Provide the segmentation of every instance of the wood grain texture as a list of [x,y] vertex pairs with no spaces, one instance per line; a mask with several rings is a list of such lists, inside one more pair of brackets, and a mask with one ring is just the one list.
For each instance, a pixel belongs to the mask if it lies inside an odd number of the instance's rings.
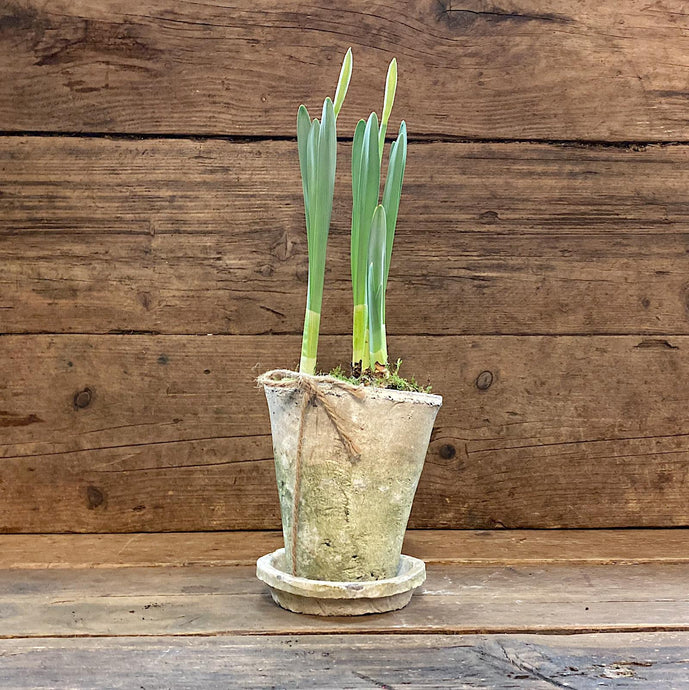
[[[278,528],[279,520],[266,403],[253,378],[270,367],[296,365],[300,339],[294,336],[6,336],[0,339],[0,430],[0,525],[3,532],[138,532]],[[427,372],[436,392],[444,396],[412,516],[412,527],[555,527],[680,526],[689,523],[687,456],[688,360],[689,339],[685,337],[392,337],[389,351],[404,358],[407,373]],[[323,336],[321,365],[326,369],[349,357],[349,338]]]
[[[427,564],[493,565],[594,564],[689,563],[689,530],[663,529],[570,530],[410,530],[406,533],[403,553],[423,559]],[[209,566],[253,565],[259,557],[283,546],[282,531],[236,531],[230,532],[105,534],[61,534],[0,535],[0,569],[110,568],[204,565]]]
[[276,4],[267,0],[228,4],[162,0],[93,2],[58,0],[47,5],[33,0],[4,0],[0,39],[0,71],[13,77],[0,80],[0,127],[6,130],[31,130],[253,135],[293,135],[296,110],[302,100],[313,108],[334,90],[341,58],[349,45],[354,49],[355,69],[349,96],[341,118],[341,132],[352,132],[355,120],[381,105],[385,68],[394,55],[401,63],[395,117],[406,117],[411,133],[437,136],[617,140],[680,140],[689,135],[685,57],[689,49],[689,20],[680,2],[663,3],[629,0],[614,3],[516,0],[503,8],[472,0],[457,6],[445,0],[388,3],[353,0],[320,6],[296,0]]
[[[98,333],[136,331],[245,334],[301,332],[306,289],[307,255],[296,146],[293,142],[238,143],[221,141],[121,140],[28,137],[5,139],[0,150],[0,259],[0,333],[51,332]],[[687,178],[689,146],[651,147],[638,151],[599,147],[566,147],[545,145],[416,143],[411,145],[388,290],[388,331],[394,334],[557,334],[689,334],[689,202]],[[340,174],[329,250],[321,332],[342,335],[351,332],[351,291],[349,249],[349,147],[341,144]]]
[[686,592],[687,564],[655,564],[620,566],[584,565],[480,566],[430,565],[426,582],[407,607],[397,612],[345,618],[307,616],[286,612],[274,604],[265,586],[255,578],[255,567],[115,568],[0,571],[0,637],[247,634],[402,633],[542,633],[674,631],[689,631],[689,599]]
[[584,690],[642,687],[646,690],[681,690],[689,687],[689,663],[686,658],[689,636],[685,633],[648,633],[571,635],[567,636],[507,635],[458,636],[448,635],[274,636],[260,639],[235,636],[188,638],[168,636],[154,638],[3,640],[0,644],[4,672],[0,687],[18,687],[30,683],[32,688],[55,688],[55,670],[59,668],[60,681],[70,688],[106,689],[131,688],[134,678],[145,688],[240,688],[315,687],[326,689],[414,688],[533,689],[560,687]]

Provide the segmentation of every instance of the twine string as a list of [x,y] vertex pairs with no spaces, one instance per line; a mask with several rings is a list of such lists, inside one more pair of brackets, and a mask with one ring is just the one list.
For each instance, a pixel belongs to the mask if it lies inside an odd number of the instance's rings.
[[[328,400],[326,395],[314,381],[314,377],[285,370],[274,370],[258,377],[258,385],[280,388],[297,388],[303,392],[295,461],[295,481],[294,485],[290,541],[292,561],[291,565],[292,575],[296,575],[298,521],[301,496],[301,486],[303,445],[306,414],[310,405],[316,401],[320,403],[334,427],[347,453],[350,462],[355,463],[360,459],[360,451],[346,429],[347,423]],[[361,388],[330,376],[320,376],[318,380],[342,389],[358,398],[362,398],[365,394]]]

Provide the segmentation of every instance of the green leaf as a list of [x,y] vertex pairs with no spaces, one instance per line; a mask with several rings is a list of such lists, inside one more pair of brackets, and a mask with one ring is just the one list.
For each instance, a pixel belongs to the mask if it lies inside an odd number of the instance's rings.
[[378,201],[380,182],[380,162],[378,148],[378,121],[375,113],[371,113],[366,124],[362,139],[358,170],[353,171],[353,184],[357,186],[355,194],[357,202],[353,210],[353,221],[356,225],[357,231],[356,236],[352,236],[352,252],[356,259],[353,274],[354,304],[365,304],[366,262],[371,222],[374,211]]
[[381,167],[382,165],[382,160],[384,149],[385,137],[386,135],[387,125],[382,122],[380,126],[379,137],[379,159]]
[[393,58],[389,66],[386,78],[385,94],[384,99],[384,103],[381,120],[382,123],[387,124],[392,110],[396,91],[397,81],[397,65],[396,58]]
[[336,118],[338,116],[346,95],[350,81],[352,72],[352,49],[350,47],[345,55],[341,69],[334,99],[334,112]]
[[380,159],[378,149],[378,123],[376,114],[372,113],[365,125],[362,120],[357,126],[353,148],[352,167],[353,199],[351,248],[353,296],[354,300],[353,331],[353,363],[361,362],[364,367],[368,366],[368,352],[366,331],[368,324],[366,313],[366,296],[368,247],[372,217],[378,201],[380,182]]
[[304,200],[306,222],[307,226],[307,232],[308,234],[309,214],[308,166],[307,153],[308,139],[311,126],[311,121],[306,107],[302,104],[298,110],[297,121],[297,135],[299,158]]
[[[317,259],[319,263],[319,276],[324,274],[326,248],[332,212],[336,164],[336,149],[337,145],[336,130],[336,122],[332,100],[328,96],[325,100],[323,107],[321,124],[319,130],[318,161],[317,214],[315,218],[318,236],[317,241]],[[322,276],[320,281],[322,290]]]
[[323,105],[322,120],[314,119],[309,134],[307,152],[309,203],[310,218],[307,227],[309,262],[309,286],[307,300],[309,309],[320,313],[322,298],[325,267],[326,249],[332,211],[336,163],[336,151],[337,143],[335,118],[332,101],[328,96]]
[[391,145],[390,157],[382,201],[382,205],[385,207],[387,228],[386,249],[386,258],[384,280],[384,284],[387,285],[392,250],[401,194],[407,154],[407,140],[406,123],[402,120],[397,140]]
[[352,197],[353,201],[352,208],[351,231],[351,270],[352,278],[354,281],[357,265],[356,258],[358,254],[357,250],[359,243],[359,177],[361,173],[361,161],[364,133],[366,126],[366,121],[362,119],[357,122],[354,134],[352,149]]
[[307,139],[304,154],[300,149],[300,163],[305,162],[302,169],[305,174],[305,193],[308,198],[307,225],[308,254],[309,266],[307,300],[300,366],[300,371],[310,373],[315,371],[324,279],[327,242],[332,211],[337,150],[336,120],[332,101],[329,97],[324,100],[321,122],[316,117],[310,124],[302,115],[298,124],[301,128],[301,139]]
[[307,184],[309,192],[309,221],[307,224],[307,236],[310,250],[314,228],[314,218],[316,214],[317,198],[318,168],[317,169],[320,125],[318,118],[314,118],[311,123],[307,143]]
[[387,353],[385,327],[385,276],[387,227],[385,210],[382,204],[378,204],[375,209],[372,219],[368,248],[367,267],[367,307],[369,323],[370,362],[372,367],[378,362],[384,366],[387,365]]
[[396,92],[397,78],[397,64],[394,57],[389,66],[386,78],[385,92],[383,109],[381,117],[381,122],[379,138],[379,154],[382,161],[383,148],[387,129],[387,125],[392,109]]

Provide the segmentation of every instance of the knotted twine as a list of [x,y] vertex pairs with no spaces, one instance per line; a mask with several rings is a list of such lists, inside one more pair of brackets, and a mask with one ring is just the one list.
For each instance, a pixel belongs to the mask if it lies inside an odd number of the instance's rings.
[[347,431],[348,424],[328,400],[326,394],[316,383],[328,383],[335,388],[339,388],[361,400],[366,394],[361,387],[331,376],[321,376],[315,377],[308,374],[298,373],[287,370],[279,369],[260,375],[257,379],[258,384],[265,387],[298,389],[304,392],[301,408],[295,462],[295,481],[293,497],[291,535],[292,575],[296,575],[296,563],[298,512],[301,496],[301,472],[306,412],[312,403],[319,402],[333,425],[352,464],[356,463],[360,458],[360,451]]

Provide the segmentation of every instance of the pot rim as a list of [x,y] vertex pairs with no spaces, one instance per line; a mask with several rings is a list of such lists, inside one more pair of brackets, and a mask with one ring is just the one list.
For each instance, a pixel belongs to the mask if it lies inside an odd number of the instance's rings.
[[[363,392],[367,398],[386,399],[396,402],[419,403],[441,408],[443,399],[441,395],[412,391],[402,391],[372,386],[366,386],[362,384],[355,385],[328,375],[312,375],[285,369],[272,369],[257,377],[257,381],[260,386],[274,390],[296,390],[299,386],[298,382],[299,378],[307,378],[318,386],[329,385],[329,389],[324,393],[337,392],[332,389],[339,388],[344,391],[352,391]],[[294,378],[294,386],[276,385],[271,385],[271,381],[282,382]]]

